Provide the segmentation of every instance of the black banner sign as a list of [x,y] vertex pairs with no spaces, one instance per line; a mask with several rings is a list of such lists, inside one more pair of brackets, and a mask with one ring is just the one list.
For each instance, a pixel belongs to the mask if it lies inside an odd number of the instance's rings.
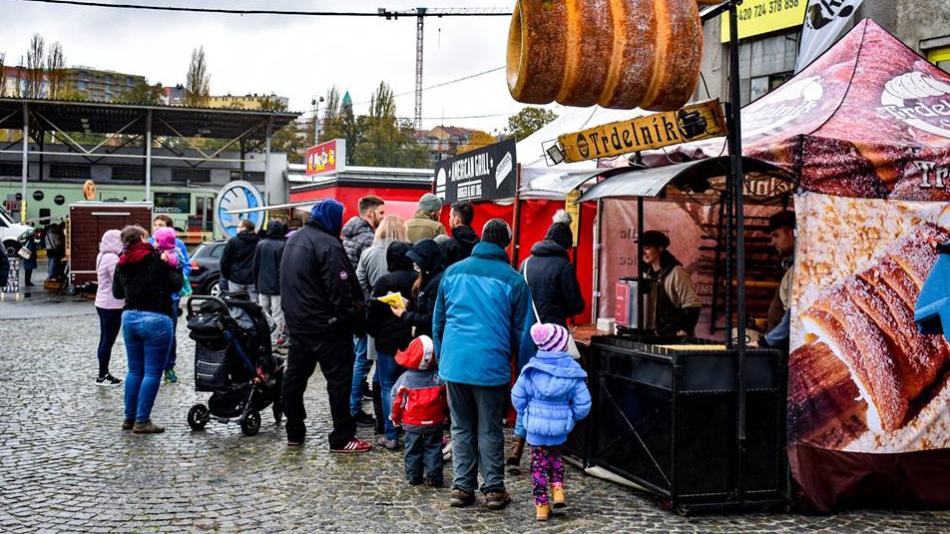
[[471,151],[437,163],[435,171],[436,194],[441,197],[448,203],[465,200],[494,200],[514,198],[516,190],[516,143],[514,139],[509,139]]

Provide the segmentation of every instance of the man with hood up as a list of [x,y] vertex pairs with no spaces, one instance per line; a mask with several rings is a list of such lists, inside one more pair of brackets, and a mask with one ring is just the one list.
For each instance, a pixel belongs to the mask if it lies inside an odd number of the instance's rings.
[[279,221],[275,220],[269,223],[265,237],[257,244],[253,259],[253,267],[254,279],[258,296],[258,301],[264,311],[272,317],[278,337],[277,345],[281,346],[285,343],[283,313],[281,309],[280,298],[280,268],[284,245],[285,226]]
[[283,382],[283,399],[288,446],[303,445],[306,433],[305,419],[306,415],[303,398],[307,383],[318,363],[326,380],[333,427],[328,439],[331,452],[356,453],[371,450],[371,444],[355,438],[356,425],[349,408],[354,357],[352,336],[364,330],[364,298],[356,276],[340,239],[344,206],[333,198],[318,202],[313,208],[310,220],[285,243],[281,264],[280,287],[285,320],[292,341]]
[[255,232],[255,225],[252,221],[245,219],[240,222],[240,230],[237,235],[229,240],[225,246],[220,262],[221,277],[228,281],[229,292],[245,291],[253,302],[257,302],[257,293],[255,286],[253,268],[253,256],[260,238]]

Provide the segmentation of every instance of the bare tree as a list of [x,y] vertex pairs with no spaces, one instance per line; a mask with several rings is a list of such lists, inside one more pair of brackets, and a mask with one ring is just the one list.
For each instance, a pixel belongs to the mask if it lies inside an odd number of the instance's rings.
[[5,59],[5,52],[0,52],[0,97],[4,97],[6,90],[6,82]]
[[49,98],[54,99],[62,96],[65,91],[66,80],[64,71],[66,59],[61,43],[57,41],[51,44],[48,52],[46,65],[47,71],[48,93]]
[[186,79],[186,97],[185,101],[187,106],[201,106],[207,104],[207,99],[210,94],[210,77],[203,47],[202,46],[197,49],[193,49],[191,60]]
[[27,72],[26,97],[31,98],[37,98],[42,97],[45,55],[44,56],[45,42],[42,36],[36,32],[31,39],[27,54]]

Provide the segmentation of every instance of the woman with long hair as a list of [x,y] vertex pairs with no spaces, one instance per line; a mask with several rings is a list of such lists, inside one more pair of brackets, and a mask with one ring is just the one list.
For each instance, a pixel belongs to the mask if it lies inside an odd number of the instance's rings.
[[642,233],[643,260],[647,265],[644,275],[653,281],[648,307],[645,312],[646,326],[660,336],[693,337],[696,325],[700,315],[701,303],[689,274],[673,254],[669,252],[670,240],[663,232],[653,230]]
[[114,298],[126,300],[121,322],[127,354],[128,370],[125,385],[125,418],[121,428],[138,434],[164,433],[164,428],[151,422],[151,412],[160,384],[172,338],[172,294],[182,290],[183,278],[180,265],[176,268],[161,257],[148,241],[148,234],[141,226],[128,226],[120,233],[124,249],[118,260],[112,290]]
[[[362,253],[356,271],[367,305],[372,298],[373,289],[378,281],[389,272],[386,255],[389,245],[396,242],[408,242],[406,225],[403,219],[395,215],[388,215],[381,221],[376,230],[373,244]],[[350,402],[350,409],[359,424],[374,424],[376,434],[383,434],[385,425],[383,418],[382,398],[378,372],[374,375],[372,393],[375,419],[364,412],[361,403],[362,396],[361,385],[368,375],[375,359],[375,340],[368,336],[367,360],[363,362],[355,361]]]

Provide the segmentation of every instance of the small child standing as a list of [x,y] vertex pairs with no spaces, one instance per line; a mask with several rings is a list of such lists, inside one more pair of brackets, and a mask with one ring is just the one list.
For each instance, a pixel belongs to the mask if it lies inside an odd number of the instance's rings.
[[[570,335],[566,328],[559,325],[546,323],[533,325],[531,335],[539,350],[523,369],[512,390],[512,404],[522,420],[526,433],[526,440],[531,450],[531,472],[537,521],[547,521],[551,513],[550,500],[556,508],[567,506],[564,491],[564,467],[561,455],[561,447],[577,421],[587,417],[591,407],[591,397],[585,381],[587,374],[567,351],[568,342]],[[552,488],[552,497],[549,501],[547,487],[550,481]]]
[[160,228],[155,231],[154,240],[155,247],[161,254],[161,258],[173,268],[179,267],[179,253],[176,246],[176,234],[174,229],[165,227],[166,228]]
[[424,482],[431,487],[443,487],[442,427],[448,412],[446,388],[436,373],[436,362],[432,339],[424,335],[413,340],[405,351],[398,352],[395,358],[397,364],[407,369],[394,384],[392,392],[393,402],[391,412],[391,419],[394,425],[403,427],[405,431],[405,447],[404,456],[406,476],[411,485],[419,485]]

